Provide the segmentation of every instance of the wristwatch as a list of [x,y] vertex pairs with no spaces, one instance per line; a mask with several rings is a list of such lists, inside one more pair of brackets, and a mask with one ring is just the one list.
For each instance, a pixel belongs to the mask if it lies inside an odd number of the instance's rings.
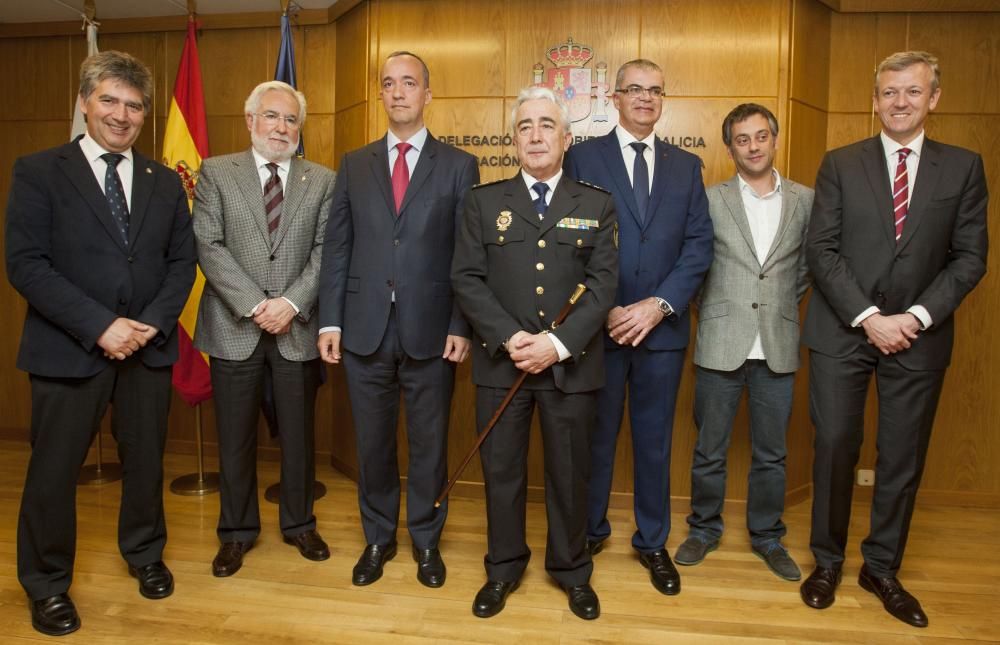
[[662,298],[658,297],[654,297],[657,303],[658,307],[665,319],[673,315],[674,311],[667,301]]

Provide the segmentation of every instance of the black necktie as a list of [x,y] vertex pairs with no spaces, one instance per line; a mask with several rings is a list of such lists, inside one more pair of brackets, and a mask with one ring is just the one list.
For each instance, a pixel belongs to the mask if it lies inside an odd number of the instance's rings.
[[542,182],[537,182],[531,188],[538,194],[538,198],[532,201],[536,208],[536,212],[543,218],[547,210],[547,204],[545,198],[549,189],[548,185]]
[[117,171],[117,165],[125,156],[115,153],[106,153],[100,156],[107,164],[105,180],[105,194],[112,214],[118,226],[123,242],[127,247],[128,241],[129,213],[123,187]]
[[649,201],[649,178],[648,167],[643,153],[647,146],[645,143],[637,141],[629,144],[635,151],[635,159],[633,169],[633,189],[638,210],[640,222],[644,222]]

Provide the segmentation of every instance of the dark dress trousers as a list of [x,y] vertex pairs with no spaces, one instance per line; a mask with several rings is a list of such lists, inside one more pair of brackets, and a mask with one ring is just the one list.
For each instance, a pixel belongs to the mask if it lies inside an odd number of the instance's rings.
[[636,550],[647,553],[663,548],[670,530],[670,470],[672,431],[676,398],[690,332],[689,303],[693,300],[713,259],[713,231],[702,176],[702,161],[696,156],[657,139],[655,143],[652,189],[646,213],[639,213],[616,132],[573,145],[567,153],[564,167],[571,176],[611,190],[619,216],[620,241],[618,290],[612,306],[625,306],[652,296],[663,298],[675,312],[655,327],[638,347],[620,346],[605,332],[607,386],[599,394],[588,499],[588,537],[595,542],[606,538],[612,533],[607,517],[617,442],[627,390],[634,457],[634,510],[636,529],[631,542]]
[[[810,350],[810,410],[815,427],[814,488],[811,547],[819,567],[839,567],[843,561],[850,517],[854,468],[859,457],[867,392],[873,372],[877,381],[879,412],[876,472],[869,533],[862,544],[862,554],[873,576],[894,576],[900,567],[942,383],[952,352],[955,310],[985,273],[987,249],[987,191],[981,156],[967,150],[925,139],[901,240],[895,241],[893,202],[885,155],[879,136],[828,152],[819,170],[807,244],[807,258],[815,283],[803,331],[803,342]],[[862,326],[851,327],[851,322],[872,305],[886,315],[902,313],[915,304],[924,306],[934,322],[907,349],[886,357],[868,343]]]
[[[18,578],[32,601],[68,591],[71,582],[75,550],[76,524],[75,496],[77,475],[109,403],[113,404],[112,425],[123,467],[122,495],[119,518],[119,548],[126,561],[137,568],[161,560],[166,537],[162,500],[162,453],[166,437],[172,363],[177,359],[176,323],[195,277],[195,252],[186,195],[175,172],[133,151],[134,173],[127,246],[121,235],[101,187],[77,141],[16,160],[6,219],[6,257],[9,280],[29,303],[16,366],[30,374],[32,403],[32,446],[18,523]],[[156,327],[160,331],[146,346],[122,362],[106,358],[97,340],[117,317],[127,317]]]
[[574,181],[563,175],[556,187],[544,218],[540,220],[520,172],[515,178],[474,188],[467,201],[451,275],[459,305],[473,326],[473,380],[477,387],[477,423],[481,432],[520,373],[501,345],[520,329],[533,334],[549,328],[579,282],[589,287],[563,324],[554,332],[572,356],[539,374],[530,376],[480,449],[486,487],[489,545],[485,563],[489,579],[512,582],[520,578],[531,555],[525,537],[527,457],[532,411],[538,406],[544,447],[546,509],[548,521],[546,569],[564,588],[588,583],[593,566],[586,548],[586,489],[597,391],[604,385],[603,344],[600,331],[613,300],[617,282],[616,213],[609,193]]
[[478,181],[478,167],[474,156],[441,143],[428,133],[397,214],[390,179],[386,137],[345,155],[341,163],[324,243],[319,299],[319,327],[339,326],[342,330],[342,350],[357,439],[361,519],[367,543],[385,546],[395,541],[400,503],[400,488],[396,444],[400,391],[405,404],[409,455],[407,478],[407,527],[417,549],[436,548],[447,515],[446,504],[435,510],[433,502],[447,480],[447,436],[455,366],[443,357],[447,335],[470,337],[469,327],[454,303],[449,273],[462,200],[468,189]]

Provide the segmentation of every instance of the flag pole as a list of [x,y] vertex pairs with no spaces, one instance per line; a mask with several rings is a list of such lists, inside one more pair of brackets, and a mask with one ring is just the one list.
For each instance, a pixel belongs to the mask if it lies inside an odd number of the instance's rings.
[[201,496],[219,491],[219,474],[215,472],[204,472],[203,434],[202,423],[202,404],[198,403],[195,407],[195,416],[197,463],[197,472],[179,477],[173,480],[170,485],[170,490],[175,494],[186,496]]

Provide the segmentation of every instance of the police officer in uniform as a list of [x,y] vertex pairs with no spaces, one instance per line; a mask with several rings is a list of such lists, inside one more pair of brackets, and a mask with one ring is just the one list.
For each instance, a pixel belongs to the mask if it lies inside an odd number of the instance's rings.
[[[522,171],[514,177],[470,190],[454,255],[451,280],[458,302],[474,330],[473,379],[477,387],[477,422],[481,432],[522,370],[530,374],[481,448],[488,512],[488,553],[485,560],[488,580],[474,599],[473,614],[485,618],[499,613],[522,576],[531,554],[524,537],[528,446],[533,409],[539,407],[544,453],[547,520],[546,570],[567,593],[571,610],[582,619],[594,619],[600,614],[599,600],[589,584],[593,564],[586,548],[586,492],[597,391],[604,385],[602,326],[613,303],[617,283],[616,214],[610,193],[569,179],[561,172],[563,156],[571,141],[567,108],[545,87],[531,87],[521,91],[511,112],[515,146]],[[552,323],[579,282],[588,288],[561,326],[552,330]]]

